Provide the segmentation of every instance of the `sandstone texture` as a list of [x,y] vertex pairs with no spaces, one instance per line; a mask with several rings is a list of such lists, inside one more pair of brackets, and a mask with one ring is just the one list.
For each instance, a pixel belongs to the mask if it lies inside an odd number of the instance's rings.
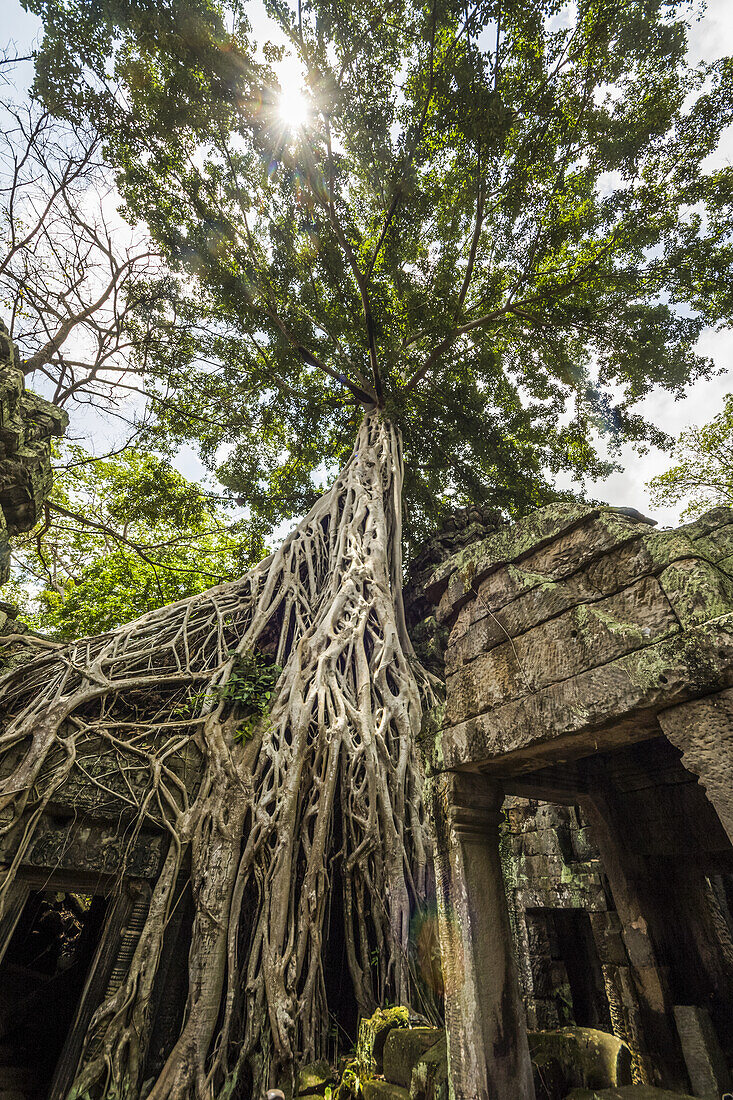
[[647,523],[610,510],[561,503],[549,506],[512,526],[502,528],[456,554],[434,572],[427,586],[437,604],[437,618],[450,632],[445,656],[448,690],[442,749],[446,767],[480,763],[488,770],[496,760],[504,773],[511,753],[519,770],[537,768],[561,739],[583,742],[594,752],[598,731],[611,730],[618,743],[641,737],[658,711],[731,686],[733,677],[733,510],[721,507],[674,531],[656,531]]
[[386,1079],[406,1088],[410,1087],[413,1068],[424,1054],[437,1044],[443,1034],[441,1030],[429,1027],[395,1028],[388,1033],[383,1052],[383,1073]]
[[[477,539],[437,567],[425,584],[435,607],[436,629],[448,633],[443,659],[448,691],[434,763],[434,812],[440,931],[446,977],[446,1015],[451,1082],[457,1100],[486,1095],[517,1100],[605,1097],[721,1096],[726,1093],[733,1059],[733,915],[729,892],[733,827],[733,508],[717,508],[677,530],[658,530],[632,510],[559,503]],[[515,987],[521,991],[535,1082],[517,1071],[528,1045],[525,1024],[514,1009]]]
[[42,505],[51,488],[51,439],[62,435],[68,423],[67,414],[39,396],[27,391],[17,350],[10,339],[6,327],[0,321],[0,584],[8,580],[10,555],[9,538],[34,526],[40,516]]
[[298,1072],[296,1094],[298,1096],[324,1096],[326,1087],[336,1082],[337,1077],[329,1063],[325,1059],[303,1065]]
[[365,1077],[374,1074],[381,1074],[383,1070],[383,1060],[385,1044],[391,1031],[396,1028],[406,1028],[409,1024],[409,1010],[401,1005],[385,1009],[377,1009],[371,1017],[360,1022],[356,1056],[356,1061],[360,1075]]
[[573,1087],[607,1088],[632,1084],[631,1057],[628,1046],[615,1036],[591,1028],[569,1027],[558,1030],[528,1033],[530,1052],[540,1083],[546,1082],[549,1077],[562,1083],[564,1092]]

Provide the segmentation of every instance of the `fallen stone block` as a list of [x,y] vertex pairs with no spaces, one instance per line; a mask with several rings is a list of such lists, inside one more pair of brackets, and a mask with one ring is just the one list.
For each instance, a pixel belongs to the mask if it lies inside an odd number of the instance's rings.
[[364,1077],[374,1074],[381,1074],[383,1053],[386,1040],[391,1030],[395,1028],[407,1028],[409,1023],[409,1010],[401,1005],[386,1009],[377,1009],[370,1018],[360,1020],[356,1057],[359,1074]]
[[324,1096],[326,1087],[333,1084],[337,1078],[331,1065],[325,1059],[303,1065],[298,1074],[296,1095],[300,1097],[305,1096]]
[[372,1078],[363,1082],[362,1087],[362,1093],[364,1100],[409,1100],[409,1091],[405,1088],[385,1080]]
[[615,1036],[595,1029],[580,1027],[569,1027],[547,1031],[528,1033],[530,1053],[536,1077],[538,1095],[544,1095],[554,1100],[574,1088],[599,1089],[631,1085],[631,1054],[627,1045]]
[[449,1089],[447,1049],[447,1041],[444,1033],[437,1043],[426,1051],[418,1060],[413,1067],[410,1085],[410,1100],[448,1100]]
[[392,1029],[387,1036],[383,1051],[383,1072],[385,1079],[406,1088],[410,1087],[413,1068],[424,1053],[435,1045],[443,1035],[442,1029],[426,1027]]

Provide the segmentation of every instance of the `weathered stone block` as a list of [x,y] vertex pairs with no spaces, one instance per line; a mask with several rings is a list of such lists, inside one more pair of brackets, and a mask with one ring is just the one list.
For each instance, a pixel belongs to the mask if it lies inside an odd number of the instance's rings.
[[333,1084],[337,1080],[337,1076],[329,1063],[324,1059],[304,1065],[298,1072],[296,1096],[307,1096],[324,1095],[326,1086]]
[[[485,544],[478,544],[473,557],[454,559],[457,568],[438,606],[437,617],[441,622],[450,619],[471,596],[481,589],[481,581],[492,572],[491,585],[492,598],[498,606],[502,606],[547,582],[574,574],[589,562],[615,548],[640,537],[640,526],[624,517],[613,514],[590,511],[580,515],[577,522],[570,524],[552,540],[544,540],[533,545],[529,541],[531,526],[527,519],[505,531],[513,533],[515,554],[501,558],[493,558],[485,551]],[[510,539],[507,533],[504,540],[508,549]]]
[[719,1100],[720,1096],[731,1088],[731,1077],[729,1072],[708,1012],[705,1008],[694,1005],[674,1005],[674,1015],[687,1069],[694,1094],[704,1100]]
[[[142,830],[134,841],[120,831],[118,825],[109,825],[81,820],[57,820],[45,815],[39,824],[24,858],[24,865],[56,871],[66,870],[91,874],[116,875],[124,864],[126,874],[133,877],[154,878],[158,873],[168,844],[167,837],[148,829]],[[0,862],[12,860],[16,843],[15,835],[9,834],[0,843]]]
[[643,736],[644,715],[729,686],[733,681],[733,615],[729,615],[659,642],[556,684],[552,684],[523,699],[511,702],[443,729],[443,750],[445,767],[454,767],[464,763],[488,762],[503,755],[502,768],[507,766],[506,755],[522,751],[521,768],[532,768],[550,759],[563,760],[562,746],[553,743],[578,733],[591,753],[599,743],[595,731],[613,725],[613,729],[603,737],[606,748]]
[[712,531],[707,535],[696,540],[694,544],[698,554],[713,563],[717,563],[730,557],[733,553],[733,525],[727,525]]
[[356,1059],[360,1073],[364,1075],[375,1073],[382,1073],[384,1047],[390,1031],[395,1028],[407,1028],[409,1024],[409,1010],[401,1005],[386,1009],[377,1009],[369,1019],[360,1020]]
[[733,843],[733,691],[726,690],[710,694],[682,706],[663,711],[659,714],[659,722],[670,741],[683,752],[682,761],[687,769],[698,776],[729,837]]
[[51,488],[50,436],[62,434],[68,424],[68,415],[40,397],[27,392],[18,354],[4,325],[0,321],[0,510],[3,516],[0,526],[5,537],[0,537],[0,584],[7,580],[9,565],[6,536],[29,530],[39,517],[41,505]]
[[690,538],[696,541],[706,536],[716,529],[733,524],[733,508],[722,505],[710,509],[694,520],[681,526],[678,530]]
[[504,563],[514,560],[558,539],[559,535],[598,515],[597,509],[588,506],[564,503],[557,503],[540,508],[519,523],[503,528],[450,558],[439,566],[431,579],[429,591],[434,600],[447,586],[455,585],[454,592],[458,598],[467,591],[463,583],[467,581],[469,591],[473,579],[480,580],[486,573]]
[[698,558],[678,561],[663,571],[660,577],[660,584],[683,628],[688,628],[729,613],[733,608],[733,579],[711,563]]
[[449,1091],[448,1074],[447,1043],[444,1032],[439,1041],[422,1055],[415,1064],[412,1073],[410,1084],[410,1100],[448,1100]]
[[554,829],[543,829],[524,834],[524,855],[532,855],[562,857],[558,836]]
[[572,830],[572,842],[575,858],[578,860],[591,860],[598,859],[598,850],[591,833],[587,826]]
[[569,1027],[553,1031],[529,1032],[530,1051],[533,1063],[540,1071],[549,1070],[551,1066],[558,1067],[569,1088],[576,1087],[603,1088],[631,1084],[631,1056],[628,1046],[615,1036],[591,1028]]
[[666,597],[654,577],[641,579],[622,592],[592,604],[581,605],[515,639],[493,649],[460,668],[448,678],[447,724],[453,725],[475,715],[537,691],[550,684],[566,680],[590,668],[602,665],[679,631],[679,625]]
[[362,1094],[365,1100],[409,1100],[409,1091],[405,1088],[384,1080],[371,1078],[362,1082]]
[[384,1045],[383,1058],[383,1072],[385,1079],[406,1088],[410,1086],[412,1071],[421,1056],[438,1042],[443,1034],[442,1030],[429,1027],[393,1028],[388,1035]]
[[[578,561],[567,564],[570,572],[554,577],[542,575],[535,569],[527,576],[528,590],[507,600],[510,586],[501,569],[491,574],[478,586],[476,597],[460,609],[450,634],[447,660],[449,668],[522,633],[582,603],[591,603],[622,590],[645,576],[655,576],[674,561],[701,556],[697,544],[677,531],[658,531],[636,524],[636,537],[587,561],[581,551]],[[585,527],[571,535],[576,538],[592,529]]]
[[594,942],[600,963],[604,966],[628,966],[628,958],[621,934],[621,927],[617,912],[597,911],[589,914],[594,938]]

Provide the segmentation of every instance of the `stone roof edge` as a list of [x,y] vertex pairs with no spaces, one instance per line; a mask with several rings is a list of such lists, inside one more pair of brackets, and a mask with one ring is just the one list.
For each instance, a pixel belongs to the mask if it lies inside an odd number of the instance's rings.
[[[519,561],[573,530],[606,514],[627,523],[639,524],[640,534],[655,523],[634,510],[599,504],[590,505],[567,502],[554,502],[491,534],[447,558],[432,574],[425,587],[425,596],[436,605],[450,587],[456,587],[448,602],[454,611],[467,600],[471,589],[500,567]],[[709,510],[693,520],[676,528],[661,529],[660,533],[683,534],[694,541],[733,521],[733,508],[722,505]],[[450,615],[450,608],[445,608],[445,614]],[[463,578],[462,584],[456,574]]]
[[458,572],[470,575],[471,584],[479,581],[501,565],[518,560],[552,542],[558,537],[598,516],[603,508],[596,505],[583,505],[566,502],[556,502],[544,506],[532,513],[472,544],[443,561],[431,576],[426,586],[426,595],[436,604],[447,588],[452,577]]

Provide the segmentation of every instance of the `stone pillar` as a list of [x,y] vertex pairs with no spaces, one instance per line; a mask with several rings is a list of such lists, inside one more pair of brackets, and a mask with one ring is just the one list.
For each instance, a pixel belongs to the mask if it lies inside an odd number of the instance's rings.
[[657,716],[662,729],[670,742],[682,752],[682,763],[687,770],[698,776],[729,838],[733,844],[733,688],[660,712]]
[[673,1019],[673,1000],[670,992],[667,969],[660,964],[649,926],[654,923],[653,884],[649,882],[649,867],[637,859],[624,840],[624,834],[617,820],[618,809],[611,793],[596,790],[591,797],[583,799],[583,806],[607,876],[622,929],[621,933],[631,970],[636,996],[628,1007],[634,1011],[637,1006],[644,1035],[637,1035],[637,1057],[644,1076],[652,1084],[669,1089],[687,1090],[687,1074]]
[[708,1012],[705,1008],[694,1005],[676,1005],[674,1009],[677,1026],[690,1078],[693,1095],[710,1100],[718,1100],[731,1086],[731,1078]]
[[499,827],[503,794],[498,784],[476,774],[459,773],[442,776],[436,789],[435,810],[437,833],[436,869],[437,873],[440,935],[445,984],[446,1019],[452,1100],[534,1100],[535,1095],[524,1013],[520,998],[513,945],[499,851]]

